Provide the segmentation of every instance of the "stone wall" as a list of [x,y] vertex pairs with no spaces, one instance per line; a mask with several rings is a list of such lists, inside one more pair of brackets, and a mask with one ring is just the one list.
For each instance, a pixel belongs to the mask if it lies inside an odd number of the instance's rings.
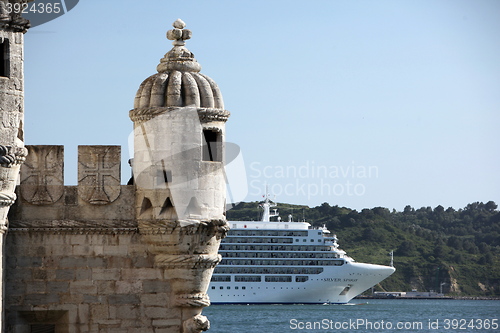
[[119,184],[119,146],[79,146],[79,184],[75,186],[63,186],[63,146],[28,146],[29,154],[21,174],[21,185],[17,187],[18,199],[11,209],[5,251],[5,292],[6,332],[26,333],[38,330],[45,332],[176,332],[181,330],[181,316],[170,304],[170,288],[165,269],[155,264],[154,258],[139,234],[135,217],[135,186]]
[[132,230],[128,232],[114,233],[110,229],[108,234],[92,232],[56,232],[13,229],[7,238],[6,289],[7,332],[31,332],[31,324],[54,324],[56,332],[168,332],[175,326],[180,326],[180,320],[169,319],[168,303],[169,286],[165,279],[163,270],[154,267],[152,256],[148,254],[137,233]]

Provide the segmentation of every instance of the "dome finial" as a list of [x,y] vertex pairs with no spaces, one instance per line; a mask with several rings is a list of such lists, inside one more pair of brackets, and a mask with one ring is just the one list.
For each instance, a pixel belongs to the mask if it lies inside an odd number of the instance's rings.
[[167,39],[172,40],[173,40],[173,45],[176,46],[181,46],[185,45],[185,40],[191,39],[192,33],[189,29],[184,29],[186,25],[181,19],[177,19],[173,24],[174,29],[167,31]]
[[158,72],[164,72],[172,70],[195,72],[199,72],[201,68],[200,64],[198,64],[194,57],[193,53],[188,50],[185,46],[185,41],[191,38],[192,32],[184,27],[187,25],[180,19],[177,19],[173,24],[174,29],[168,30],[167,33],[167,37],[169,40],[173,40],[174,47],[168,52],[165,55],[160,61],[160,63],[157,67]]
[[173,27],[179,29],[184,29],[186,25],[184,21],[183,21],[179,18],[173,23]]

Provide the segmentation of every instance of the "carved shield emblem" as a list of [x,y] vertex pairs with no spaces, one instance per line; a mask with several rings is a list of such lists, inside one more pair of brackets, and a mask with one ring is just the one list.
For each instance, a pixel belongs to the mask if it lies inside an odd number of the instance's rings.
[[116,200],[120,194],[120,176],[121,146],[78,146],[78,193],[81,199],[91,204],[101,205],[110,203]]
[[21,167],[20,186],[21,197],[26,201],[32,204],[39,205],[46,205],[55,203],[61,198],[64,192],[64,180],[63,176],[64,160],[64,146],[48,145],[27,145],[28,155],[25,162]]

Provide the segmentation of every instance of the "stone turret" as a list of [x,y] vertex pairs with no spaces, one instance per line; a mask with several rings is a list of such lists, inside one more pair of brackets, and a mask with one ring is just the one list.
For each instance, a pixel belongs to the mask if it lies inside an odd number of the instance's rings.
[[[12,10],[13,3],[17,3],[21,5],[27,1],[12,1],[0,0],[0,7],[0,127],[0,253],[3,258],[4,238],[8,226],[7,217],[10,206],[15,202],[16,196],[14,192],[20,170],[20,166],[26,157],[27,151],[24,147],[23,122],[24,110],[24,86],[23,59],[23,36],[29,27],[29,21],[22,18],[20,14]],[[0,330],[3,330],[3,304],[0,304]],[[0,299],[3,299],[3,280],[0,289]],[[3,276],[3,259],[0,268],[0,276]]]
[[228,228],[225,218],[225,204],[224,149],[225,123],[230,113],[224,109],[222,96],[216,83],[207,76],[200,73],[201,67],[192,54],[185,46],[185,41],[191,38],[191,31],[186,29],[184,21],[178,20],[173,23],[174,29],[168,31],[167,38],[173,41],[173,47],[160,61],[155,74],[147,78],[140,86],[135,98],[134,109],[130,111],[130,117],[134,124],[134,152],[133,169],[136,188],[136,213],[139,231],[150,252],[155,255],[155,265],[165,268],[165,279],[170,282],[170,306],[173,318],[181,318],[178,332],[200,332],[209,328],[208,320],[201,314],[202,308],[210,304],[207,290],[213,270],[221,258],[217,253],[221,238],[225,236]]
[[0,202],[0,232],[4,233],[7,226],[6,219],[9,207],[13,204],[16,198],[14,192],[19,172],[20,164],[26,159],[27,151],[24,147],[23,121],[24,115],[24,84],[23,61],[23,36],[29,27],[29,22],[21,17],[19,13],[9,10],[15,1],[0,1],[0,90],[1,94],[0,103]]
[[[0,161],[0,201],[4,216],[16,197],[14,191],[19,165],[23,162],[16,200],[9,213],[9,231],[5,238],[5,273],[1,290],[5,290],[5,332],[87,332],[92,333],[141,332],[198,333],[209,328],[209,322],[200,312],[210,304],[207,291],[213,270],[221,258],[218,252],[220,241],[228,231],[225,215],[224,139],[225,123],[230,113],[225,110],[220,92],[214,81],[199,72],[201,67],[183,44],[192,35],[181,20],[177,21],[167,35],[175,45],[161,60],[157,73],[146,79],[140,87],[130,116],[134,123],[134,184],[120,185],[121,146],[78,146],[78,186],[64,186],[64,146],[24,146],[22,140],[22,26],[14,25],[13,17],[3,15],[0,28],[4,58],[1,81]],[[6,224],[3,217],[1,231],[5,234]]]

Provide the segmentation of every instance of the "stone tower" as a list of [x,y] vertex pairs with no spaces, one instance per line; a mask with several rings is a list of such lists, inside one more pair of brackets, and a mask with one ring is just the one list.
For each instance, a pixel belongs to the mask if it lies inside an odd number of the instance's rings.
[[[23,36],[29,27],[29,21],[21,17],[19,13],[12,10],[13,3],[23,3],[27,1],[14,1],[0,0],[0,124],[0,252],[3,259],[4,238],[8,227],[7,216],[10,206],[15,202],[16,196],[14,192],[18,177],[20,166],[26,157],[28,151],[24,148],[23,127],[24,103],[23,47]],[[2,330],[3,320],[3,306],[0,302],[0,330]],[[0,289],[0,299],[3,299],[3,280]],[[0,267],[0,276],[3,276],[3,262]]]
[[164,268],[164,275],[170,286],[170,306],[173,316],[182,320],[181,332],[200,332],[209,328],[208,320],[201,314],[202,308],[210,304],[207,291],[213,269],[221,258],[217,253],[220,241],[228,229],[225,217],[224,136],[229,112],[225,110],[221,94],[215,82],[207,76],[200,73],[201,67],[192,54],[185,46],[185,41],[191,38],[191,30],[184,29],[186,24],[179,19],[173,23],[174,29],[167,31],[167,38],[173,41],[173,47],[160,61],[155,74],[147,78],[139,87],[130,117],[134,124],[134,151],[133,168],[136,191],[136,216],[141,237],[155,258],[155,265]]
[[[63,332],[116,333],[156,332],[161,333],[199,333],[209,328],[209,322],[200,312],[210,304],[207,291],[213,270],[221,258],[217,253],[220,242],[228,230],[225,214],[224,131],[229,112],[225,110],[219,88],[210,78],[200,73],[200,66],[183,44],[192,34],[179,19],[167,35],[175,45],[161,60],[157,73],[146,79],[140,87],[130,116],[134,123],[134,184],[120,185],[121,146],[78,146],[78,185],[64,186],[64,146],[22,145],[22,34],[27,27],[19,17],[6,16],[2,6],[1,36],[4,59],[0,80],[1,103],[0,143],[1,179],[0,198],[3,210],[2,233],[6,230],[5,215],[10,204],[8,234],[0,239],[5,241],[5,270],[2,282],[6,332],[18,333],[35,332],[59,333]],[[19,166],[23,160],[19,185],[13,193]]]

